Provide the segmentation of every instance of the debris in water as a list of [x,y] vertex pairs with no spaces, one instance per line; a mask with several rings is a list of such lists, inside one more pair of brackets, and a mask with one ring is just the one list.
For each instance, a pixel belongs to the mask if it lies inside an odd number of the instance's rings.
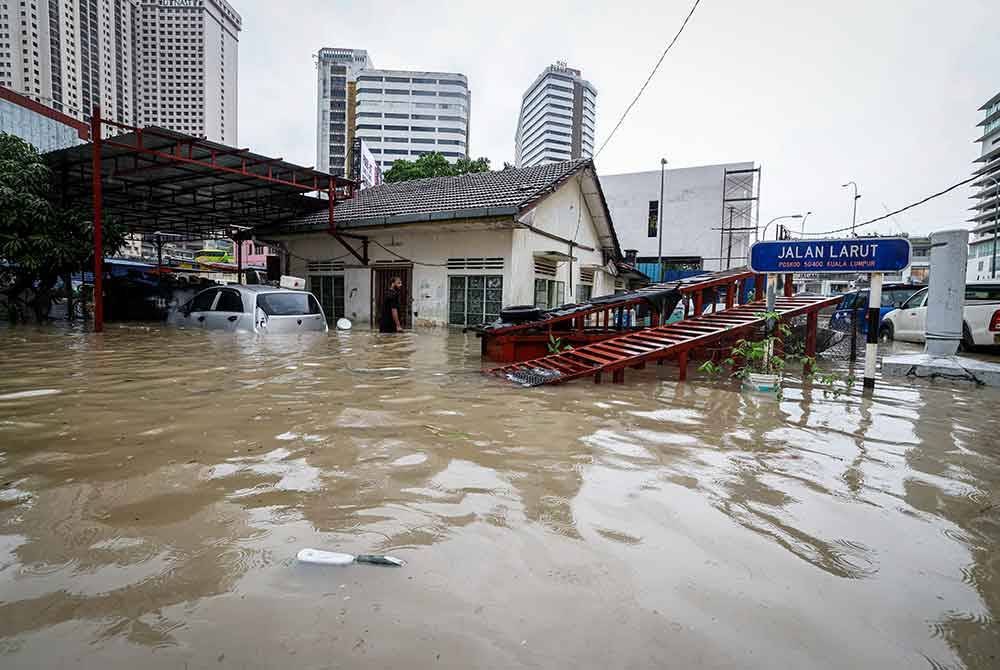
[[364,563],[397,567],[405,566],[405,561],[391,556],[367,554],[356,555],[305,548],[299,551],[297,555],[297,560],[304,563],[342,566],[354,563]]

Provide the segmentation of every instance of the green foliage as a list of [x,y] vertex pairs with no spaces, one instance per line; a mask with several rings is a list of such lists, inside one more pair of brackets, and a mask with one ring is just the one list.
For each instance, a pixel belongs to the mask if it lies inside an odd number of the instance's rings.
[[488,158],[483,157],[473,160],[466,158],[461,158],[452,165],[441,153],[433,152],[424,155],[413,161],[403,159],[395,161],[390,169],[385,174],[383,179],[387,182],[398,182],[431,177],[456,176],[471,173],[486,172],[490,170],[490,162]]
[[[21,295],[31,290],[37,295],[47,293],[59,277],[89,265],[93,258],[93,226],[89,210],[61,206],[55,199],[58,190],[54,187],[50,170],[34,147],[16,136],[0,132],[0,259],[6,262],[0,282],[8,303],[22,300]],[[103,244],[105,254],[113,253],[124,244],[124,227],[112,221],[104,221]],[[46,315],[36,308],[39,318]]]
[[549,354],[556,354],[566,351],[573,350],[572,346],[568,344],[564,344],[562,338],[557,338],[550,334],[548,343],[547,344]]
[[[798,360],[803,366],[803,377],[810,380],[814,379],[826,387],[824,394],[831,393],[836,397],[853,386],[854,382],[853,375],[845,379],[835,373],[814,376],[815,358],[804,356],[801,352],[782,347],[782,343],[792,334],[791,328],[781,320],[780,313],[772,311],[757,315],[764,319],[766,336],[762,339],[754,341],[746,339],[739,340],[720,364],[710,360],[700,366],[699,371],[711,375],[719,375],[727,368],[734,379],[746,380],[752,374],[776,375],[777,379],[776,390],[779,400],[783,394],[784,377],[787,364]],[[775,352],[784,350],[781,354]]]

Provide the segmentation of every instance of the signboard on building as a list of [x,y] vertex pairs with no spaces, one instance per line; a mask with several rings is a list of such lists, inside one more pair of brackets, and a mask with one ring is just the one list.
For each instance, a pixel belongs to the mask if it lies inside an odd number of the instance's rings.
[[358,182],[359,188],[363,189],[383,184],[383,174],[378,162],[361,138],[355,138],[352,149],[350,178]]
[[907,238],[849,238],[845,239],[763,241],[755,243],[750,249],[750,268],[759,273],[875,273],[900,271],[910,266],[911,246]]

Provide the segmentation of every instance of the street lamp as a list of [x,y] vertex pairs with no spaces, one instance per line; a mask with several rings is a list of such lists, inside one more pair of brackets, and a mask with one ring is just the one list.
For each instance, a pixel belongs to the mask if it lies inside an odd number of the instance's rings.
[[854,197],[853,200],[853,205],[852,222],[851,233],[852,237],[856,236],[855,233],[856,220],[857,204],[857,200],[861,197],[858,193],[858,186],[855,181],[850,181],[842,185],[842,187],[853,186]]
[[796,214],[792,215],[785,215],[776,217],[770,220],[764,227],[760,237],[761,240],[766,240],[766,234],[768,229],[771,224],[779,220],[788,219],[804,219],[805,217],[801,214]]
[[812,212],[808,210],[802,218],[800,228],[800,237],[804,237],[804,233],[805,223],[808,216],[812,214]]
[[998,228],[1000,225],[1000,182],[996,177],[988,176],[985,181],[992,181],[995,189],[994,194],[995,201],[994,208],[994,225],[993,236],[991,270],[991,278],[996,279]]
[[666,158],[661,158],[661,178],[660,191],[659,210],[657,226],[658,240],[658,274],[657,281],[662,281],[663,274],[662,255],[662,236],[664,223],[664,219],[663,215],[665,210],[664,195],[665,168],[668,162]]

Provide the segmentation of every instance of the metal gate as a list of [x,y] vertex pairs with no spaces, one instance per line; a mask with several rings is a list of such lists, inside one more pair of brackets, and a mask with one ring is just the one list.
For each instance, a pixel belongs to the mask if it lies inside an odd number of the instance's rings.
[[380,322],[383,301],[386,293],[389,289],[392,278],[399,276],[403,283],[401,299],[400,321],[404,329],[412,328],[412,265],[392,265],[388,266],[373,268],[372,275],[372,290],[373,302],[371,312],[371,327],[375,329]]

